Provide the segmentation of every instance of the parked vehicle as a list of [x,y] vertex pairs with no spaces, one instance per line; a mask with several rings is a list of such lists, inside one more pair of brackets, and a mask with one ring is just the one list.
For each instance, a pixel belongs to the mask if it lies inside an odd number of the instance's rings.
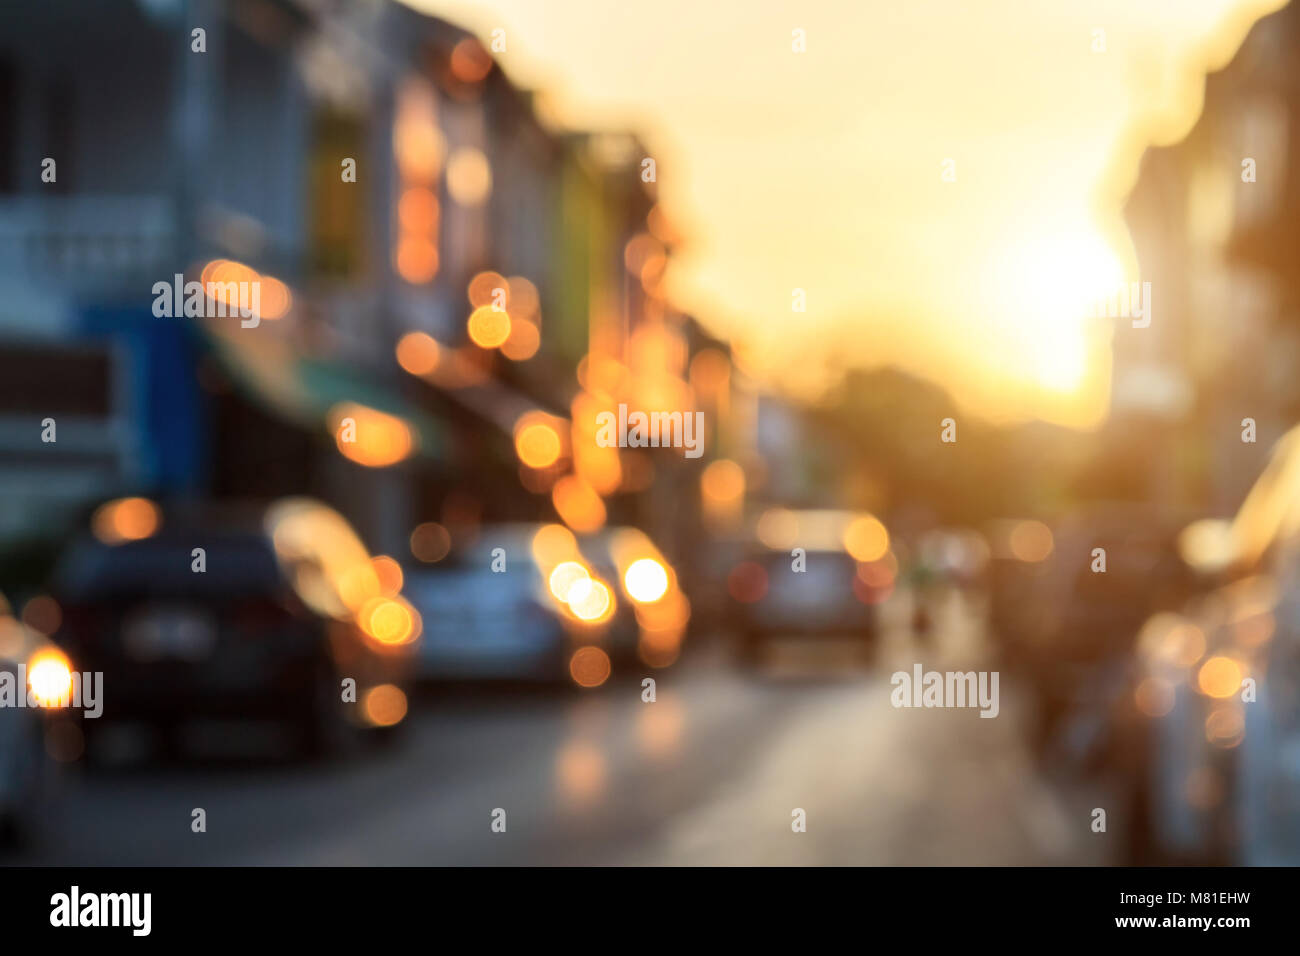
[[[0,843],[26,842],[39,832],[49,806],[56,768],[47,747],[46,734],[60,722],[69,720],[65,706],[70,703],[71,667],[67,657],[48,640],[4,611],[0,611],[0,679],[4,688],[0,695],[5,705],[0,707]],[[29,689],[38,707],[28,706]]]
[[1190,524],[1179,537],[1179,551],[1202,585],[1176,612],[1157,613],[1144,623],[1139,639],[1137,667],[1129,686],[1128,707],[1116,734],[1129,742],[1123,764],[1129,784],[1134,838],[1131,854],[1135,861],[1259,865],[1289,863],[1300,853],[1300,827],[1294,810],[1300,805],[1300,429],[1293,429],[1280,442],[1232,521],[1207,519]]
[[889,548],[888,532],[876,518],[839,511],[796,511],[772,509],[761,518],[745,558],[733,567],[728,579],[731,628],[738,639],[741,656],[750,662],[759,659],[773,638],[836,636],[872,643],[878,633],[876,605],[893,590],[898,567]]
[[167,509],[138,498],[108,502],[95,513],[90,532],[69,549],[56,573],[56,594],[63,607],[63,625],[54,637],[86,670],[102,671],[108,690],[103,718],[86,724],[89,734],[117,721],[148,724],[170,745],[181,723],[193,719],[271,719],[295,727],[302,750],[316,755],[333,751],[349,736],[348,727],[389,727],[400,723],[407,707],[403,684],[420,625],[418,614],[390,585],[344,518],[324,505],[306,498],[283,499],[268,507]]
[[1186,589],[1188,577],[1175,548],[1176,525],[1148,507],[1123,503],[1104,503],[1082,508],[1050,530],[1037,522],[1023,522],[1011,531],[1019,548],[1019,562],[995,562],[994,621],[1002,627],[1005,667],[1023,676],[1037,696],[1037,741],[1042,746],[1062,745],[1079,757],[1102,743],[1109,708],[1121,691],[1142,622],[1159,609],[1176,607]]

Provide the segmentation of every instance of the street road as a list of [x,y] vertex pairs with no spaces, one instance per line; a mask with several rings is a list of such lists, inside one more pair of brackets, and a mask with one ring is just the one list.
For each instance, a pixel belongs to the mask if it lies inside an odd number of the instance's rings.
[[[1042,777],[1026,750],[1023,694],[1004,678],[1000,716],[982,720],[975,709],[894,709],[888,675],[921,659],[928,668],[978,666],[978,622],[955,600],[940,617],[936,644],[917,647],[907,635],[892,632],[868,659],[851,645],[784,642],[756,673],[737,670],[721,644],[704,650],[657,677],[657,701],[645,704],[638,679],[587,692],[470,687],[431,689],[418,698],[404,737],[389,746],[324,766],[294,765],[248,753],[195,755],[165,764],[149,757],[72,770],[56,805],[57,821],[37,846],[3,858],[11,863],[120,864],[472,865],[477,864],[1001,864],[1106,863],[1117,857],[1117,836],[1090,832],[1090,808],[1105,805],[1105,794]],[[191,810],[206,810],[207,832],[191,832]],[[792,810],[806,812],[807,831],[792,832]],[[506,832],[492,832],[493,810],[506,811]]]

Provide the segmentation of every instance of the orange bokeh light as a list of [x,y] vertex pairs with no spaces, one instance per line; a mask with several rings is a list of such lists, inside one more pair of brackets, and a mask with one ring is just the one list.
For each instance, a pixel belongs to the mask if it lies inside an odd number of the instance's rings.
[[408,234],[402,236],[398,244],[395,260],[395,265],[400,276],[406,281],[412,284],[424,284],[430,282],[437,274],[439,267],[439,256],[435,243],[426,237]]
[[160,525],[161,517],[158,507],[146,498],[132,497],[106,503],[98,509],[92,519],[92,529],[97,538],[105,543],[114,544],[146,538],[154,534]]
[[437,341],[425,332],[413,331],[402,336],[396,347],[396,355],[399,365],[407,372],[414,375],[426,375],[432,373],[438,366],[441,349]]
[[509,336],[501,346],[501,353],[513,361],[525,361],[533,357],[537,352],[540,346],[540,332],[536,325],[526,319],[512,318]]
[[560,437],[554,426],[544,421],[534,421],[519,428],[515,436],[515,447],[521,461],[530,467],[539,469],[548,467],[556,462],[560,456],[562,449]]
[[399,198],[398,211],[399,222],[403,230],[415,234],[426,234],[432,232],[438,224],[439,212],[438,200],[431,189],[421,186],[414,186],[406,189]]
[[327,416],[339,450],[344,456],[357,463],[369,467],[381,467],[394,464],[410,456],[415,446],[415,436],[410,426],[402,419],[356,403],[345,402],[334,406]]
[[706,468],[701,477],[701,490],[706,498],[716,502],[731,502],[742,496],[745,490],[745,478],[743,469],[735,462],[725,459],[720,459],[713,462]]
[[481,348],[496,348],[503,344],[510,335],[511,323],[508,313],[503,310],[497,310],[489,306],[480,306],[474,310],[467,322],[468,333],[471,340]]
[[452,51],[449,64],[453,76],[462,83],[473,84],[481,82],[492,69],[493,59],[478,40],[472,37],[467,37],[456,44]]
[[569,527],[580,533],[594,532],[604,525],[606,518],[606,509],[600,497],[588,483],[576,475],[567,475],[556,482],[552,492],[552,501],[559,515]]
[[611,672],[611,663],[609,657],[600,647],[586,646],[578,649],[572,656],[570,662],[570,673],[575,683],[584,688],[600,687],[609,677]]

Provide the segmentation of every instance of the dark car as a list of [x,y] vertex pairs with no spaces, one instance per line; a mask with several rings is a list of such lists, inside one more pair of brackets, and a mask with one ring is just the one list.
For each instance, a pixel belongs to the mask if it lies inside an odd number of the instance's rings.
[[139,498],[105,504],[96,514],[93,533],[76,542],[64,557],[56,574],[56,593],[64,610],[62,626],[54,637],[85,670],[104,673],[104,716],[86,727],[89,734],[115,722],[139,722],[152,726],[169,743],[179,723],[195,719],[270,719],[294,726],[303,749],[314,754],[332,750],[347,736],[348,726],[384,726],[399,723],[406,710],[402,684],[420,620],[399,595],[386,593],[370,557],[344,519],[325,505],[306,499],[286,499],[267,508],[163,511]]
[[[776,522],[766,516],[758,522],[758,539],[748,550],[748,555],[733,567],[726,582],[730,600],[729,627],[738,638],[742,657],[751,661],[760,658],[767,643],[777,637],[844,637],[871,643],[877,635],[877,603],[893,589],[895,565],[886,562],[888,541],[882,526],[873,518],[832,511],[780,511],[778,534],[769,530]],[[849,530],[865,519],[881,538],[878,554],[851,554],[848,546],[856,546]]]
[[60,722],[69,721],[67,705],[72,702],[63,698],[71,685],[71,665],[65,654],[36,632],[8,613],[0,596],[0,674],[13,694],[27,696],[30,687],[38,706],[0,706],[0,846],[31,840],[49,821],[50,805],[55,792],[56,768],[50,753],[51,734]]
[[1063,745],[1072,756],[1083,757],[1101,742],[1110,711],[1120,694],[1133,659],[1138,632],[1147,616],[1163,608],[1177,607],[1187,585],[1186,570],[1174,546],[1178,524],[1155,509],[1119,503],[1104,503],[1085,507],[1057,525],[1049,540],[1050,554],[1039,562],[1026,562],[1031,571],[1021,577],[1033,589],[1021,595],[1020,626],[1005,635],[1006,667],[1027,677],[1038,701],[1037,740],[1043,746]]
[[1300,825],[1295,808],[1300,805],[1300,428],[1293,428],[1279,442],[1233,519],[1204,518],[1187,526],[1178,538],[1179,552],[1199,585],[1177,610],[1155,613],[1140,629],[1136,667],[1127,689],[1127,707],[1118,717],[1115,736],[1124,742],[1120,766],[1129,785],[1130,851],[1132,863],[1217,865],[1295,865],[1300,859]]

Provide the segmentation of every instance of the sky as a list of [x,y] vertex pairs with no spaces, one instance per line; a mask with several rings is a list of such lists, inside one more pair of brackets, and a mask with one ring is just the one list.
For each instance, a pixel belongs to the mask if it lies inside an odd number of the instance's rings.
[[[1225,67],[1256,18],[1283,5],[1282,0],[1025,0],[877,2],[873,0],[406,0],[487,37],[503,27],[507,49],[498,56],[515,83],[543,92],[546,115],[575,128],[634,130],[656,159],[661,203],[687,239],[673,260],[667,283],[673,300],[730,340],[747,369],[794,394],[815,399],[848,367],[896,364],[945,386],[965,409],[999,422],[1037,418],[1086,429],[1104,419],[1109,391],[1109,328],[1086,318],[1086,303],[1141,275],[1120,212],[1145,144],[1172,144],[1187,134],[1199,114],[1206,72]],[[794,289],[805,291],[806,312],[792,311]],[[804,31],[805,51],[794,52],[795,29]]]

